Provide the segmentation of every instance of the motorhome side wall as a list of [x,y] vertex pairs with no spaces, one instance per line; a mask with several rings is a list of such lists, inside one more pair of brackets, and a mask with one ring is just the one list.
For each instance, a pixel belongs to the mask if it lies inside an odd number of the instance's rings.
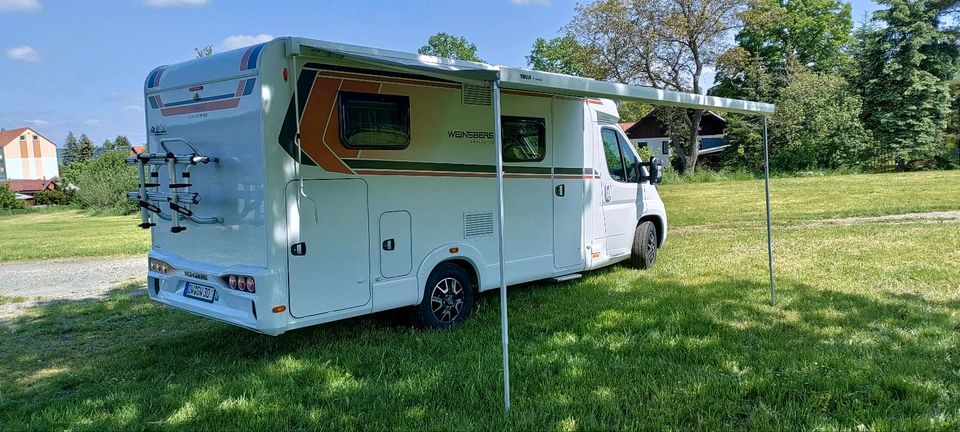
[[[481,289],[497,288],[499,271],[495,225],[496,193],[492,128],[493,120],[488,88],[471,88],[473,99],[464,98],[461,84],[366,69],[350,62],[301,56],[297,58],[299,83],[303,187],[299,183],[291,84],[282,81],[284,67],[294,71],[281,43],[270,43],[265,50],[262,68],[267,205],[267,219],[279,221],[268,231],[268,262],[288,261],[288,281],[293,327],[309,322],[326,321],[363,312],[417,304],[430,271],[441,261],[455,259],[476,269]],[[585,266],[583,237],[589,225],[588,199],[591,174],[586,174],[585,126],[589,125],[582,100],[505,91],[502,99],[503,115],[544,119],[547,151],[543,160],[505,163],[506,248],[509,283],[524,282],[581,270]],[[350,149],[341,144],[337,92],[352,92],[408,96],[411,122],[410,145],[402,150]],[[305,256],[289,255],[290,245],[306,242]],[[569,219],[555,223],[554,215],[556,205]],[[554,191],[562,183],[567,189],[562,201]],[[384,241],[394,240],[394,250],[384,251]],[[350,215],[368,215],[361,225]]]

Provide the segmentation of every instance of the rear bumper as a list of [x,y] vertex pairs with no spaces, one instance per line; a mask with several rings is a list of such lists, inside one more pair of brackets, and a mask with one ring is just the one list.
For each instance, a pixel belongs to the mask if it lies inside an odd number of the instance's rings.
[[[147,289],[149,297],[154,301],[204,317],[213,319],[268,335],[277,335],[286,331],[289,320],[288,312],[273,313],[272,308],[277,305],[288,305],[282,293],[286,293],[283,277],[277,272],[263,267],[243,266],[220,266],[181,259],[174,255],[161,253],[154,250],[149,253],[149,257],[163,260],[174,269],[168,274],[162,274],[148,269],[148,280]],[[220,279],[225,274],[240,274],[253,277],[256,281],[257,291],[253,293],[232,289]],[[212,287],[217,291],[211,301],[187,297],[185,291],[187,283]]]

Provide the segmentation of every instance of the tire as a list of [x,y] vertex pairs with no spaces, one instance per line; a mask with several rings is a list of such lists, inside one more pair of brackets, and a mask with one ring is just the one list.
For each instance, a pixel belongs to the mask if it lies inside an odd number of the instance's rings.
[[410,313],[413,324],[418,327],[422,328],[443,329],[451,327],[465,320],[473,310],[475,294],[471,279],[467,272],[460,266],[450,263],[441,263],[431,273],[424,288],[424,294],[420,303],[412,307]]
[[631,261],[632,267],[639,269],[647,269],[653,266],[656,261],[658,245],[658,236],[656,227],[651,221],[644,221],[639,224],[636,229],[632,248]]

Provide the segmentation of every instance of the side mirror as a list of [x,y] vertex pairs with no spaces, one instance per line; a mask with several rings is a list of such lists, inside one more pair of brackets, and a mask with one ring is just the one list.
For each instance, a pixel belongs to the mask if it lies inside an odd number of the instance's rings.
[[649,181],[651,185],[655,185],[661,183],[663,178],[663,164],[659,159],[655,157],[651,157],[649,163],[645,164],[648,168],[648,177],[641,177],[641,182],[645,180]]

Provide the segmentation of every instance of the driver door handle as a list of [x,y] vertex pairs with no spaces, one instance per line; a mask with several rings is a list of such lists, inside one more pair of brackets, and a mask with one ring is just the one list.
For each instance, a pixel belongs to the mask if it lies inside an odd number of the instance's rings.
[[604,196],[605,202],[610,202],[612,199],[612,185],[608,184],[607,183],[604,187]]

